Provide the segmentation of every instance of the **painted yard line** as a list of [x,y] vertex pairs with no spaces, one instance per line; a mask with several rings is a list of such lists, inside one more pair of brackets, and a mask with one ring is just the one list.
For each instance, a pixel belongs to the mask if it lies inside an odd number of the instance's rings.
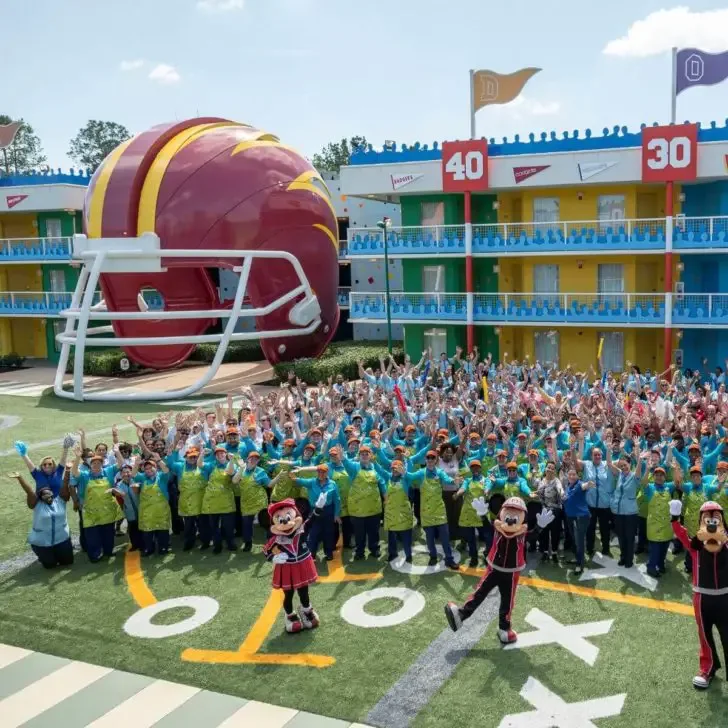
[[[41,441],[33,443],[28,443],[28,449],[29,451],[36,448],[55,446],[62,447],[62,436],[54,439],[50,440]],[[112,426],[110,425],[104,428],[86,432],[86,436],[92,436],[104,434],[109,434]],[[2,457],[17,454],[15,449],[13,448],[4,451],[0,451],[0,457]],[[118,425],[118,430],[131,429],[134,427],[129,423],[123,423]],[[78,434],[78,432],[71,430],[71,434]]]

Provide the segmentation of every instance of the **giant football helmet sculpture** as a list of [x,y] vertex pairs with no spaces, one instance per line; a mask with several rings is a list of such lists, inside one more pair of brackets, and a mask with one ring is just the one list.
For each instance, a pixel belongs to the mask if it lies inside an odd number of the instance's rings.
[[[66,331],[58,336],[61,352],[55,387],[56,395],[81,399],[121,399],[120,395],[83,393],[83,355],[86,346],[121,346],[131,360],[156,370],[175,367],[189,357],[198,342],[220,342],[216,357],[208,372],[195,385],[175,392],[126,394],[123,398],[160,400],[184,397],[201,388],[213,377],[230,341],[260,339],[265,356],[271,363],[321,355],[338,326],[338,227],[334,209],[324,181],[306,159],[272,135],[243,124],[216,118],[201,118],[154,127],[116,148],[93,175],[85,201],[85,236],[75,236],[73,257],[81,263],[81,274],[70,309],[65,312]],[[233,304],[222,305],[210,268],[231,268],[241,274]],[[140,291],[156,289],[164,301],[163,311],[150,311],[140,304]],[[63,391],[63,376],[74,346],[74,390]],[[239,318],[255,316],[257,331],[234,333]],[[110,322],[110,326],[88,327],[91,321]],[[223,333],[209,333],[218,320]],[[104,303],[94,297],[99,284]],[[253,308],[242,308],[247,299]]]

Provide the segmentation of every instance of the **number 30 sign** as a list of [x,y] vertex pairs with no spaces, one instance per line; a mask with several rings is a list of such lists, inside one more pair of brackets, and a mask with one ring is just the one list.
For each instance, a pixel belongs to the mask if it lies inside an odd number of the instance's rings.
[[697,179],[697,127],[694,123],[680,125],[657,127],[645,127],[642,131],[642,182],[662,182],[691,181]]
[[442,183],[444,192],[473,192],[484,191],[488,189],[488,159],[487,140],[482,139],[451,142],[444,142],[442,146]]

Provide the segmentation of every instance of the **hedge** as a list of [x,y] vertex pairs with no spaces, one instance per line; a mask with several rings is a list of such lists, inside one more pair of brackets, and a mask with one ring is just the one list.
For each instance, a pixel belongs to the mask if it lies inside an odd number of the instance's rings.
[[[330,345],[322,357],[315,359],[303,359],[290,363],[276,365],[274,369],[276,378],[282,383],[287,383],[289,371],[309,384],[325,381],[331,376],[341,374],[348,379],[358,379],[358,361],[363,359],[365,367],[379,367],[379,358],[388,355],[387,347],[378,341],[354,341],[352,342],[338,342]],[[84,371],[86,375],[116,377],[129,376],[139,372],[141,367],[129,359],[121,349],[105,349],[85,352]],[[264,360],[259,341],[231,342],[222,362],[252,362]],[[217,344],[199,344],[189,360],[210,363],[217,349]],[[405,357],[401,344],[397,343],[393,349],[394,358],[401,363]],[[73,373],[73,350],[67,368],[67,373]],[[121,368],[122,359],[127,359],[129,367],[126,371]]]
[[18,368],[22,367],[25,361],[25,358],[14,352],[4,355],[0,355],[0,368]]
[[[288,383],[289,373],[292,373],[306,383],[315,385],[320,381],[325,382],[331,377],[341,374],[347,379],[355,379],[359,378],[358,369],[358,361],[363,360],[365,368],[369,367],[378,368],[380,358],[388,355],[388,348],[379,341],[354,341],[352,342],[338,342],[330,346],[321,358],[315,359],[301,359],[293,362],[274,365],[274,370],[276,377],[280,383]],[[404,358],[404,351],[398,342],[393,348],[393,354],[397,362],[401,363]]]

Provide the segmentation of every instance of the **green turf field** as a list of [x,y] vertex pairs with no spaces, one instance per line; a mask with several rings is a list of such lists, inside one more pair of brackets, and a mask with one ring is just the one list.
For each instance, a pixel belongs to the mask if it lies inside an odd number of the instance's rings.
[[[319,630],[287,636],[270,589],[271,567],[261,559],[261,532],[252,554],[175,553],[143,560],[120,549],[109,563],[90,565],[80,553],[72,569],[47,573],[36,564],[0,575],[0,642],[339,718],[384,726],[545,726],[725,728],[728,723],[728,688],[720,678],[703,694],[690,687],[697,668],[697,640],[687,579],[681,568],[682,557],[669,557],[669,571],[654,592],[620,578],[580,581],[563,566],[537,564],[519,589],[513,621],[524,645],[540,612],[564,626],[607,621],[580,641],[574,631],[562,631],[577,653],[555,642],[505,651],[497,644],[494,621],[475,631],[470,642],[449,632],[441,609],[447,600],[463,601],[477,581],[477,574],[447,572],[418,576],[397,573],[384,560],[350,563],[350,552],[344,552],[342,566],[318,561],[322,583],[312,588],[312,600],[322,619]],[[0,397],[0,414],[22,416],[20,425],[0,432],[0,453],[10,449],[15,438],[31,443],[31,458],[59,448],[33,448],[32,443],[57,438],[81,425],[91,432],[121,421],[128,412],[122,407]],[[156,640],[129,636],[124,630],[125,622],[145,605],[186,596],[212,596],[220,609],[210,621],[184,634]],[[366,628],[348,623],[340,611],[351,599],[373,589],[405,587],[425,600],[421,611],[397,626]],[[0,478],[0,562],[22,554],[30,517],[18,485]],[[526,722],[502,723],[505,716],[538,710],[527,697],[560,714],[554,723],[533,714]],[[374,601],[364,609],[371,615],[388,615],[401,609],[402,601],[390,598]],[[156,625],[173,624],[192,615],[191,608],[166,611],[151,621]],[[0,456],[0,473],[19,468],[19,457]],[[148,420],[159,408],[136,406],[129,411]],[[556,628],[545,630],[549,638],[561,633]],[[286,662],[333,664],[321,667]],[[532,692],[520,696],[527,682]],[[425,555],[414,560],[424,566]]]

